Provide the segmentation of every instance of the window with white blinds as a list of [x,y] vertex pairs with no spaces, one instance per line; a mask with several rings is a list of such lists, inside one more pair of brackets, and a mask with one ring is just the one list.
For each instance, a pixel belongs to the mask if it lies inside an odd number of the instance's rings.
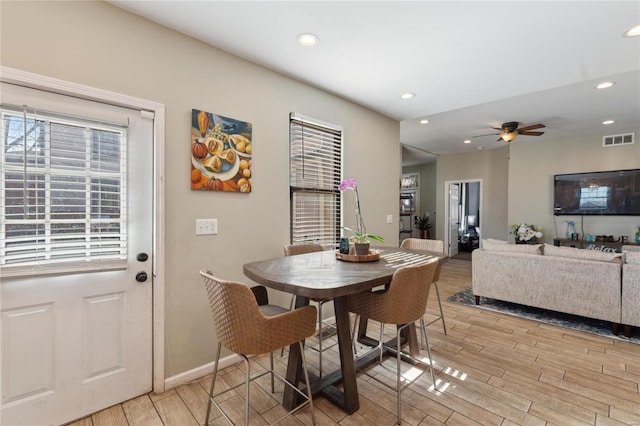
[[290,118],[290,183],[291,243],[318,243],[328,248],[338,247],[340,236],[340,205],[341,195],[338,189],[341,177],[342,153],[342,129],[338,126],[331,125],[293,113]]
[[2,105],[0,129],[0,266],[3,270],[20,269],[81,270],[125,266],[127,257],[126,200],[126,129],[121,126],[95,122],[38,111]]

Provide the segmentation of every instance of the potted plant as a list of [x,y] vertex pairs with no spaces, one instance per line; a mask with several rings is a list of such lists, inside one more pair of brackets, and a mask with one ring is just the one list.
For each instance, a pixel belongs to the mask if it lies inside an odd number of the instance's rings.
[[355,194],[356,230],[345,226],[342,228],[355,234],[349,240],[354,243],[356,254],[361,255],[365,255],[369,253],[369,238],[380,242],[384,242],[384,238],[376,235],[368,234],[361,215],[358,191],[357,186],[357,179],[351,178],[341,182],[338,188],[340,191],[353,190]]
[[417,228],[421,230],[421,238],[426,239],[430,238],[429,237],[429,230],[431,229],[432,225],[429,221],[429,216],[425,213],[420,217],[416,216],[416,218],[415,223]]

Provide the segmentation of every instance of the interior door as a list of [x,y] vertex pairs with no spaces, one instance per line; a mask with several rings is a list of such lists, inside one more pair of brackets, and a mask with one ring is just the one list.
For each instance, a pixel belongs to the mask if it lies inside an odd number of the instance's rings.
[[449,249],[449,256],[454,256],[458,254],[458,242],[460,218],[459,211],[459,202],[460,184],[456,183],[453,183],[449,185],[448,195],[449,193],[449,219],[448,223],[449,229],[449,237],[448,241]]
[[152,204],[153,118],[145,118],[137,111],[19,87],[2,83],[2,103],[29,105],[45,111],[111,122],[128,123],[126,159],[127,262],[117,269],[77,273],[35,274],[29,276],[3,277],[1,281],[2,405],[0,409],[0,423],[6,425],[58,424],[67,422],[152,390],[152,257],[153,219]]

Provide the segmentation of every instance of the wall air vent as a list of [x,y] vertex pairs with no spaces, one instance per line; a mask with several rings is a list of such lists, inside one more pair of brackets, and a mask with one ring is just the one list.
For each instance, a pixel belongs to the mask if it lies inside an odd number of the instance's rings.
[[612,146],[625,145],[634,144],[634,133],[629,133],[627,134],[611,135],[603,137],[603,146],[606,147]]

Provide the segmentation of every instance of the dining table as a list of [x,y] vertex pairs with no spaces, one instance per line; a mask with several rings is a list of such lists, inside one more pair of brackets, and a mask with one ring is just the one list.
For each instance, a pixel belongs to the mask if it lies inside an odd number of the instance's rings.
[[[256,261],[244,264],[243,271],[248,278],[267,287],[296,295],[296,307],[307,305],[310,300],[333,299],[337,334],[340,368],[319,378],[314,376],[311,386],[313,395],[321,394],[349,414],[356,412],[359,408],[356,370],[378,360],[375,353],[367,357],[354,358],[347,301],[348,295],[388,285],[397,269],[402,267],[431,261],[435,259],[439,261],[439,267],[449,257],[443,253],[393,247],[373,247],[370,253],[379,254],[379,258],[372,261],[349,261],[341,259],[354,259],[349,256],[341,256],[337,250],[329,250],[305,254]],[[301,383],[301,353],[298,345],[292,345],[289,350],[286,377],[292,383]],[[409,347],[409,354],[414,357],[419,353],[419,348],[415,326],[411,325],[405,335],[405,342]],[[286,387],[282,406],[290,410],[298,404],[298,394]],[[364,343],[373,344],[365,335],[366,325],[360,325],[359,335]],[[342,384],[342,391],[335,385]]]

